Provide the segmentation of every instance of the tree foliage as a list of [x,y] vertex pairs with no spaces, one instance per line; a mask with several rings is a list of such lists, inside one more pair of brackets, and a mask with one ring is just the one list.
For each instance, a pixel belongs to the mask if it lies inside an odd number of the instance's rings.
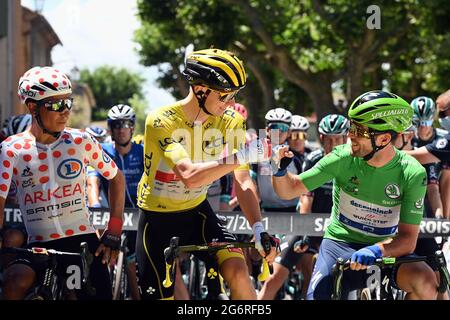
[[98,68],[91,72],[87,68],[80,71],[80,83],[85,83],[89,85],[94,95],[97,105],[93,116],[94,120],[104,120],[109,109],[116,104],[129,104],[130,100],[143,99],[143,85],[144,79],[139,74],[131,72],[123,68],[118,68],[105,65]]
[[249,76],[249,84],[241,94],[255,117],[255,123],[261,123],[265,111],[275,105],[286,107],[296,113],[305,114],[316,111],[319,117],[331,112],[337,112],[334,106],[333,93],[338,87],[349,102],[364,91],[386,87],[394,92],[409,98],[420,93],[435,95],[449,87],[449,22],[450,4],[446,1],[405,0],[399,1],[381,0],[376,3],[380,9],[381,29],[370,29],[367,22],[373,13],[368,9],[374,2],[370,0],[353,1],[347,0],[306,0],[302,1],[282,0],[186,0],[180,1],[138,0],[138,10],[142,26],[136,33],[136,40],[140,46],[139,51],[143,65],[159,65],[161,70],[160,85],[170,90],[175,97],[179,98],[186,94],[187,88],[180,72],[186,47],[191,42],[197,50],[212,46],[235,51],[244,60]]

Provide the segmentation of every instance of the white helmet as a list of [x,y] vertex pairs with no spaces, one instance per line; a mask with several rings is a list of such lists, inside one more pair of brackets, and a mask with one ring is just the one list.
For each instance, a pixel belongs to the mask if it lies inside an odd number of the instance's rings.
[[10,136],[23,132],[27,129],[27,127],[31,125],[32,119],[32,118],[31,114],[23,114],[15,116],[11,116],[8,121],[7,126],[3,129],[6,136]]
[[107,130],[103,128],[95,126],[90,126],[85,129],[85,131],[88,133],[93,137],[103,139],[101,138],[106,138],[107,134]]
[[109,125],[111,121],[118,120],[129,120],[133,122],[134,124],[136,118],[134,110],[129,106],[124,104],[119,104],[114,106],[108,111],[108,123]]
[[291,112],[283,108],[275,108],[270,110],[266,113],[265,118],[267,123],[276,122],[282,122],[287,124],[290,125],[292,121],[292,116]]
[[29,100],[38,101],[57,95],[72,94],[72,86],[70,81],[66,75],[53,67],[43,67],[37,66],[26,71],[19,81],[18,93],[21,103],[25,103]]
[[309,121],[304,117],[297,115],[293,115],[290,129],[295,131],[296,130],[306,131],[310,126]]

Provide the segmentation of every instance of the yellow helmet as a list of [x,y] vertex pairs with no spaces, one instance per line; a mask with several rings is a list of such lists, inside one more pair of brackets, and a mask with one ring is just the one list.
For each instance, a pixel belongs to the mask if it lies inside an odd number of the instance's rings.
[[242,89],[246,85],[247,76],[242,61],[237,58],[236,55],[230,52],[218,49],[204,49],[206,50],[193,51],[186,59],[186,67],[183,73],[186,77],[190,85],[201,85],[220,92],[230,92]]

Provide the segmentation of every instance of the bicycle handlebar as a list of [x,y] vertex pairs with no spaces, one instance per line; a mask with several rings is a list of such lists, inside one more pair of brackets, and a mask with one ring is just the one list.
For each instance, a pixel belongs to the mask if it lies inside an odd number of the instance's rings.
[[43,248],[39,247],[25,248],[10,247],[6,248],[0,248],[1,253],[27,254],[34,255],[45,255],[49,257],[54,256],[79,256],[81,260],[82,268],[82,283],[83,289],[88,295],[93,296],[96,294],[96,289],[91,285],[90,274],[90,266],[94,259],[92,254],[89,250],[88,244],[85,241],[80,244],[80,253],[68,252],[60,251],[52,249]]
[[[450,285],[450,276],[446,264],[445,256],[441,250],[437,250],[434,255],[428,256],[421,256],[391,257],[384,257],[376,259],[373,265],[381,267],[394,266],[404,263],[408,263],[432,261],[437,263],[439,267],[440,281],[439,285],[437,289],[439,293],[444,293]],[[333,287],[332,300],[339,300],[341,297],[341,283],[344,271],[350,268],[350,260],[344,261],[344,258],[338,258],[332,270],[333,280]]]
[[[212,243],[205,245],[190,245],[180,246],[178,245],[179,241],[179,237],[172,237],[170,241],[170,245],[164,251],[164,255],[166,266],[166,276],[162,283],[165,288],[169,288],[173,284],[175,277],[175,260],[179,254],[183,252],[188,253],[205,251],[210,253],[215,252],[219,250],[225,249],[240,248],[255,248],[255,242],[246,243],[248,242],[236,242],[216,243]],[[265,281],[272,272],[269,267],[268,262],[263,258],[263,265],[262,272],[258,276],[258,281]]]

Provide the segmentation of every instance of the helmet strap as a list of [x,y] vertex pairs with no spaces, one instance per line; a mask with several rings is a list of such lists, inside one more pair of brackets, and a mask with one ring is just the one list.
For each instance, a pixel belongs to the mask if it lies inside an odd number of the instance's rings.
[[401,135],[402,141],[402,145],[397,149],[402,150],[404,150],[402,149],[406,146],[407,142],[405,139],[403,134]]
[[197,92],[196,93],[193,86],[191,86],[195,96],[202,111],[209,115],[213,115],[206,109],[205,104],[206,100],[212,90],[208,89],[204,92],[201,90]]
[[61,134],[61,132],[52,132],[45,128],[45,127],[41,118],[40,113],[40,107],[41,106],[37,105],[37,109],[34,114],[35,117],[38,124],[41,128],[42,129],[44,134],[48,134],[52,136],[57,139]]
[[367,161],[371,160],[376,153],[377,152],[385,148],[389,143],[383,146],[377,146],[375,140],[376,135],[371,135],[370,139],[371,141],[372,149],[373,149],[370,153],[363,157],[363,160],[367,162]]

